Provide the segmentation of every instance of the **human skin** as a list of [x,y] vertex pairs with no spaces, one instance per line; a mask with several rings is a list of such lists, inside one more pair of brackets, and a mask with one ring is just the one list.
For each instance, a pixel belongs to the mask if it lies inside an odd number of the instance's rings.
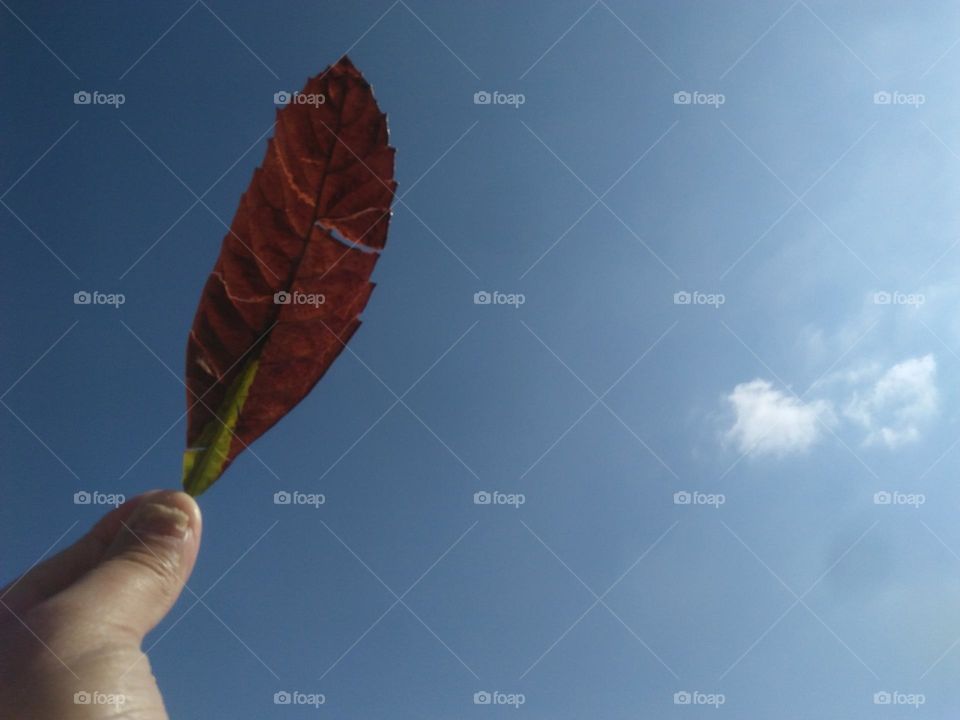
[[0,592],[0,717],[21,720],[167,720],[168,716],[148,659],[141,649],[143,638],[172,608],[193,568],[201,537],[201,514],[195,501],[184,493],[156,490],[133,499],[108,513],[82,538],[61,553],[35,566]]

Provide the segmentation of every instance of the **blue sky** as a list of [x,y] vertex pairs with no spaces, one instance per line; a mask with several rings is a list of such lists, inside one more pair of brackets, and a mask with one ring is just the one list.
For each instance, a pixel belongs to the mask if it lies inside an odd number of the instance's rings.
[[[205,544],[188,593],[146,643],[172,716],[256,718],[328,713],[343,718],[556,717],[954,717],[960,705],[960,548],[956,390],[960,370],[960,104],[952,81],[960,70],[960,11],[952,3],[547,2],[163,3],[32,3],[4,0],[0,13],[2,128],[0,230],[4,237],[2,453],[7,493],[0,510],[5,580],[32,563],[55,541],[69,543],[105,509],[73,502],[77,491],[127,494],[178,484],[184,431],[183,354],[194,307],[240,196],[263,155],[279,90],[294,90],[346,51],[373,85],[397,148],[398,201],[364,325],[315,391],[203,496]],[[320,709],[274,705],[277,691],[324,694]],[[73,304],[78,291],[123,294],[122,307]],[[321,507],[274,504],[277,491],[324,494]],[[523,706],[473,704],[475,692],[523,695]],[[73,104],[80,91],[123,94],[123,105]],[[523,505],[474,503],[475,492],[523,495]],[[524,95],[522,105],[474,103],[482,91]],[[474,304],[477,292],[523,295],[523,304]]]

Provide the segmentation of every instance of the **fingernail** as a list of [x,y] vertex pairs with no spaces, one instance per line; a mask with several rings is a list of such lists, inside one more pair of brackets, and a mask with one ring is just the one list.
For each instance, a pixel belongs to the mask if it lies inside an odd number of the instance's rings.
[[133,532],[138,535],[156,535],[170,537],[181,541],[186,537],[190,524],[189,516],[179,508],[152,500],[146,500],[134,512],[130,520],[130,526]]

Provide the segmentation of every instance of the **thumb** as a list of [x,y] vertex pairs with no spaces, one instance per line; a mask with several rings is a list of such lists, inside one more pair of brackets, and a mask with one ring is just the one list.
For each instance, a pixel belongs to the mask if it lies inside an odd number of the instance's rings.
[[104,553],[100,562],[74,584],[67,592],[79,606],[96,612],[98,622],[129,632],[139,641],[160,622],[173,606],[193,568],[199,548],[201,529],[201,516],[199,508],[193,498],[182,492],[162,491],[145,496],[130,516],[122,524],[113,540]]

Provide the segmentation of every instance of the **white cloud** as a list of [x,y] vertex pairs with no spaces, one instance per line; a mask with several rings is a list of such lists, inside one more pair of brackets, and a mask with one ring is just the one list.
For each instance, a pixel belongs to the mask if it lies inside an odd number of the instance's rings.
[[819,439],[822,427],[821,422],[831,422],[833,417],[829,403],[821,400],[806,402],[775,389],[770,382],[760,379],[737,385],[726,398],[733,408],[736,416],[735,422],[726,435],[727,439],[736,443],[741,452],[781,456],[806,450]]
[[759,378],[736,385],[726,399],[734,411],[735,420],[726,433],[726,439],[734,443],[741,452],[779,457],[805,451],[819,440],[824,429],[835,424],[834,406],[842,408],[842,417],[864,432],[863,444],[896,448],[919,439],[923,427],[939,413],[939,393],[936,383],[936,360],[932,354],[907,359],[888,367],[873,363],[835,373],[817,383],[812,389],[820,398],[806,401],[778,390],[768,381]]
[[911,358],[892,366],[867,390],[855,393],[844,409],[844,414],[869,431],[864,444],[881,444],[894,448],[918,439],[922,425],[937,415],[939,406],[939,395],[935,380],[936,374],[936,362],[933,355],[929,354],[921,357]]

